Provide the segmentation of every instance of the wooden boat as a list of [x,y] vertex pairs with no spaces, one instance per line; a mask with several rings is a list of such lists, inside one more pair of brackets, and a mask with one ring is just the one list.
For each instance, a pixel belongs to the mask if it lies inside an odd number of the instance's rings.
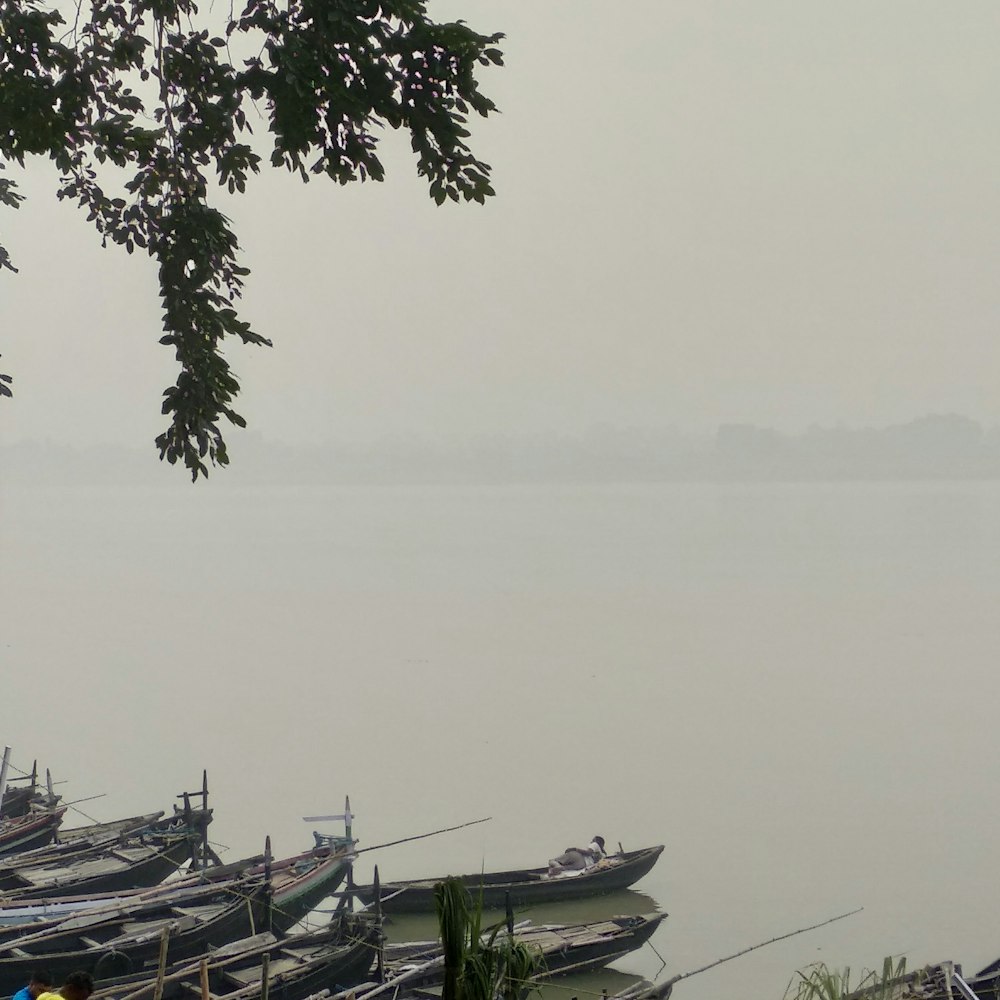
[[[887,1000],[995,1000],[996,983],[990,984],[991,975],[995,980],[998,971],[989,972],[989,968],[967,979],[963,976],[961,966],[951,961],[946,961],[917,969],[891,980],[886,984],[880,982],[876,990],[870,983],[844,996],[844,1000],[869,1000],[876,995]],[[634,1000],[631,996],[624,1000]]]
[[[543,967],[539,978],[550,978],[571,973],[591,971],[602,967],[637,949],[647,942],[668,914],[655,913],[643,915],[618,917],[591,923],[531,925],[515,928],[515,937],[536,947],[542,955]],[[346,1000],[351,993],[358,1000],[374,1000],[378,997],[390,1000],[439,1000],[444,964],[441,946],[437,941],[385,946],[386,980],[383,984],[372,983],[356,986],[347,993],[337,994],[338,1000]]]
[[90,827],[90,834],[73,837],[65,844],[56,845],[0,863],[0,892],[8,899],[52,898],[69,895],[75,896],[157,885],[188,861],[211,820],[211,810],[192,810],[186,818],[178,814],[167,819],[132,818],[146,821],[136,828],[122,832],[130,821],[99,825],[104,829],[97,833]]
[[159,812],[140,816],[129,817],[112,822],[67,829],[58,829],[50,843],[3,858],[0,862],[0,873],[20,869],[68,861],[77,855],[118,841],[127,834],[137,832],[161,819],[164,814]]
[[61,822],[66,811],[65,807],[26,814],[0,822],[0,856],[16,854],[51,842]]
[[260,928],[266,912],[268,890],[263,880],[255,879],[219,887],[210,885],[190,890],[188,894],[134,904],[86,911],[16,938],[0,942],[0,995],[14,992],[27,981],[33,968],[47,968],[56,981],[75,970],[87,971],[96,977],[131,973],[158,958],[163,930],[167,927],[169,959],[179,961],[204,953],[210,945],[220,946]]
[[[206,961],[210,996],[230,1000],[259,1000],[262,994],[262,965],[265,954],[268,960],[268,997],[274,1000],[301,1000],[322,990],[331,991],[348,987],[365,978],[372,965],[381,933],[377,921],[354,915],[340,918],[322,929],[279,939],[267,932],[213,950],[201,957]],[[149,969],[144,974],[98,983],[91,1000],[152,1000],[156,992],[155,969]],[[166,969],[162,990],[162,1000],[201,1000],[199,959],[172,965]]]
[[[529,924],[515,928],[515,938],[539,950],[544,960],[544,971],[547,976],[556,976],[570,972],[582,972],[599,968],[639,948],[648,941],[662,921],[668,916],[665,912],[631,916],[618,916],[601,921],[569,924]],[[440,943],[417,943],[387,944],[385,951],[386,968],[394,969],[432,960],[442,953]]]
[[[503,909],[509,892],[512,904],[517,907],[600,895],[630,887],[652,869],[664,848],[661,845],[611,856],[576,875],[549,878],[544,868],[462,876],[462,881],[477,898],[481,887],[484,909]],[[382,910],[386,913],[434,913],[434,885],[443,879],[439,877],[405,882],[385,883],[381,884]],[[357,886],[356,893],[366,904],[374,901],[374,886]]]
[[227,865],[189,873],[182,878],[152,887],[87,895],[72,895],[43,899],[17,897],[0,900],[0,942],[17,938],[27,933],[36,934],[45,927],[52,928],[83,911],[132,906],[184,897],[192,891],[208,886],[221,890],[250,878],[270,880],[272,905],[271,927],[278,932],[287,931],[337,889],[342,882],[354,857],[353,850],[324,847],[276,861],[269,861],[266,854]]
[[[44,792],[40,791],[32,776],[28,776],[31,780],[29,784],[23,787],[13,787],[9,784],[0,803],[0,819],[7,819],[16,818],[26,815],[31,811],[33,806],[37,808],[51,808],[57,806],[60,796],[49,796]],[[8,781],[19,780],[15,778]]]
[[[0,820],[21,817],[34,810],[56,808],[61,797],[53,792],[51,774],[46,772],[46,785],[40,786],[38,779],[38,765],[35,759],[31,772],[20,776],[7,776],[7,784],[0,801]],[[19,787],[20,782],[25,782],[24,787]]]

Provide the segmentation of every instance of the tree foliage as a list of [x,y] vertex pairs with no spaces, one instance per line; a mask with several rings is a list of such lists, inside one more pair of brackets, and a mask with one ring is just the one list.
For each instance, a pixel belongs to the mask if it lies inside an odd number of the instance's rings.
[[[252,136],[251,122],[267,121],[271,164],[308,178],[322,175],[340,183],[385,177],[377,149],[380,128],[407,129],[420,173],[435,201],[483,200],[492,194],[489,165],[476,158],[467,143],[469,114],[489,115],[496,106],[481,92],[475,75],[480,66],[502,63],[498,34],[479,35],[464,23],[435,23],[427,14],[425,0],[246,0],[241,13],[230,5],[227,17],[200,0],[80,0],[62,10],[35,0],[0,0],[0,171],[38,155],[52,160],[59,171],[58,198],[78,202],[105,242],[146,252],[157,263],[163,312],[162,343],[174,350],[179,369],[176,382],[165,390],[161,409],[170,422],[156,440],[161,459],[184,463],[195,479],[208,473],[206,462],[228,465],[221,418],[242,427],[246,423],[232,406],[240,385],[220,350],[228,337],[259,346],[271,343],[241,318],[236,308],[248,270],[239,263],[239,244],[228,219],[210,201],[220,187],[242,194],[267,152]],[[0,204],[16,209],[23,199],[13,179],[0,172]],[[0,245],[0,270],[16,270],[8,251]]]

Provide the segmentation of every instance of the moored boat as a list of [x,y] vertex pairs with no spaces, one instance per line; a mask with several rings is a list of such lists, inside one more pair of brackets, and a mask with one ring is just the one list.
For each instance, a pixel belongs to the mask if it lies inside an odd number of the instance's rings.
[[203,953],[211,945],[220,946],[259,928],[266,915],[268,890],[263,880],[257,879],[221,887],[207,886],[189,892],[186,896],[87,911],[0,944],[0,995],[14,992],[27,982],[34,967],[46,968],[56,981],[73,971],[87,971],[96,977],[125,974],[141,968],[160,954],[161,936],[166,929],[170,959],[181,960]]
[[66,811],[65,806],[55,809],[32,812],[0,822],[0,856],[14,855],[50,843],[53,839]]
[[[210,996],[233,1000],[259,1000],[263,993],[263,959],[267,957],[268,971],[267,996],[273,1000],[300,1000],[323,990],[332,991],[350,986],[364,978],[372,965],[381,933],[378,922],[358,915],[346,915],[323,928],[279,939],[269,932],[233,942],[196,959],[171,965],[165,970],[161,990],[162,1000],[201,1000],[200,965],[205,960]],[[91,1000],[152,1000],[157,993],[155,968],[142,974],[99,982]]]
[[[503,909],[509,896],[512,904],[517,907],[595,896],[630,887],[650,871],[663,851],[663,845],[612,855],[592,866],[577,873],[550,877],[546,868],[530,869],[462,876],[462,881],[477,898],[481,893],[484,909]],[[402,882],[389,882],[381,884],[382,908],[384,913],[434,913],[434,887],[443,877]],[[374,885],[358,886],[355,893],[366,903],[374,901]]]
[[[539,978],[549,978],[598,969],[643,946],[666,917],[664,912],[635,916],[620,916],[600,921],[572,924],[529,925],[514,928],[514,936],[537,951],[541,958]],[[379,998],[398,1000],[427,1000],[438,995],[444,972],[443,950],[439,942],[416,942],[405,944],[388,944],[385,948],[385,982],[357,985],[349,993],[338,994],[336,1000],[346,1000],[352,994],[356,1000],[375,1000]]]
[[88,834],[70,838],[65,844],[47,846],[0,862],[0,890],[6,898],[29,899],[101,893],[156,885],[183,865],[203,838],[212,817],[211,810],[192,810],[185,814],[159,820],[158,816],[140,817],[86,829]]

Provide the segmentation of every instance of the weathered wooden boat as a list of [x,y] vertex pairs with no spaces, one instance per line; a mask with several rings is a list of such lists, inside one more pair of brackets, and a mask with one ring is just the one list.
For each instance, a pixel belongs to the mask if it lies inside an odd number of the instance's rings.
[[96,977],[127,974],[158,958],[164,931],[168,936],[168,956],[177,962],[205,952],[210,945],[220,946],[259,929],[267,910],[268,887],[258,878],[224,886],[206,886],[190,890],[187,894],[129,905],[85,911],[12,940],[0,941],[0,995],[21,988],[35,967],[47,968],[56,981],[74,970],[87,971]]
[[[381,933],[378,922],[355,915],[345,915],[324,928],[280,939],[267,932],[213,950],[202,957],[206,963],[210,996],[230,1000],[259,1000],[263,990],[262,964],[267,956],[267,996],[273,1000],[301,1000],[320,991],[335,991],[352,985],[365,977],[372,965]],[[156,993],[156,969],[150,968],[141,974],[99,983],[91,1000],[152,1000]],[[162,1000],[201,1000],[200,958],[168,967],[163,978]]]
[[[643,915],[618,917],[592,923],[530,925],[514,928],[517,939],[537,948],[542,958],[540,977],[550,978],[565,974],[590,971],[600,968],[637,949],[647,942],[666,916],[663,912]],[[444,959],[439,941],[385,945],[385,982],[360,985],[349,990],[357,1000],[374,1000],[378,997],[396,1000],[439,1000],[439,988],[443,979]],[[337,994],[339,1000],[347,1000],[348,994]]]
[[159,813],[130,817],[111,822],[95,824],[88,826],[57,830],[52,841],[47,844],[3,858],[0,862],[0,872],[26,868],[53,863],[67,863],[76,856],[93,849],[116,843],[127,834],[139,831],[162,818],[164,813]]
[[[0,803],[0,819],[8,819],[20,817],[28,814],[32,810],[32,806],[43,808],[52,808],[58,804],[59,796],[50,797],[37,786],[34,775],[30,775],[25,778],[30,783],[22,787],[12,787],[9,783]],[[10,781],[20,780],[15,778]]]
[[[967,984],[981,1000],[1000,1000],[1000,959],[997,959],[967,979]],[[944,980],[944,985],[948,984],[949,978],[954,981],[954,975],[938,977]],[[961,966],[951,966],[952,971],[957,970],[958,975],[961,975]],[[947,973],[949,966],[943,967]]]
[[0,822],[0,856],[13,855],[51,842],[61,822],[66,811],[65,807],[55,809],[30,812],[24,815]]
[[[21,817],[31,812],[56,808],[61,798],[54,790],[51,773],[47,770],[45,786],[39,783],[37,758],[33,763],[32,772],[10,777],[10,747],[5,747],[0,766],[0,820]],[[24,787],[19,786],[24,781]]]
[[274,862],[266,861],[249,869],[252,876],[262,875],[269,880],[272,892],[273,908],[272,927],[281,933],[295,925],[340,887],[343,882],[356,856],[352,844],[344,844],[339,847],[319,847],[300,855]]
[[[543,958],[543,972],[550,977],[570,972],[581,972],[599,968],[644,945],[666,917],[666,912],[641,915],[619,916],[600,921],[569,924],[529,924],[514,928],[515,938],[538,950]],[[440,942],[386,944],[385,961],[388,969],[393,970],[431,961],[441,954]]]
[[[947,961],[917,969],[886,981],[880,981],[876,989],[871,983],[843,996],[845,1000],[869,1000],[876,995],[885,1000],[992,1000],[995,996],[989,984],[990,973],[986,970],[966,979],[963,975],[961,966],[951,961]],[[987,977],[982,981],[977,980],[984,972]],[[624,1000],[634,1000],[631,996]]]
[[[211,822],[211,810],[193,810],[185,816],[178,814],[167,819],[132,818],[148,820],[137,828],[115,834],[108,830],[96,835],[74,837],[66,845],[54,845],[0,864],[0,892],[8,899],[52,898],[69,895],[82,895],[157,885],[189,860],[195,847],[202,841],[207,824]],[[102,824],[101,827],[113,827],[117,824]],[[129,821],[118,821],[126,826]]]
[[353,851],[345,845],[339,848],[324,847],[276,861],[269,861],[266,853],[246,860],[190,873],[173,881],[151,887],[84,895],[69,895],[50,898],[0,898],[0,941],[9,940],[28,933],[36,934],[45,926],[52,928],[82,911],[113,907],[135,906],[156,900],[165,901],[183,896],[206,886],[222,890],[249,878],[270,879],[271,893],[270,926],[278,932],[287,931],[336,890],[342,882],[354,857]]
[[[652,869],[663,850],[663,845],[612,855],[578,874],[549,878],[545,868],[532,869],[462,876],[462,881],[477,898],[481,891],[484,909],[503,909],[509,892],[512,904],[518,907],[600,895],[630,887]],[[434,885],[443,879],[438,877],[411,881],[383,883],[381,887],[383,913],[434,913]],[[374,886],[358,886],[355,893],[367,904],[374,900]]]

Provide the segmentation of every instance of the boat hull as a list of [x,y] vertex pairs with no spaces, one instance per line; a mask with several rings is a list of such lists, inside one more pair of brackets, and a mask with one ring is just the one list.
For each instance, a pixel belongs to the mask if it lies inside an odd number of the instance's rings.
[[[484,909],[504,909],[509,894],[511,904],[516,907],[551,903],[602,895],[630,887],[650,871],[663,851],[663,845],[621,854],[621,861],[606,868],[599,867],[576,876],[544,879],[545,869],[463,876],[462,881],[477,899],[481,893]],[[381,887],[381,906],[384,913],[411,914],[435,912],[434,886],[441,878],[397,883],[384,883]],[[374,889],[371,885],[358,887],[355,893],[367,904],[374,902]]]

